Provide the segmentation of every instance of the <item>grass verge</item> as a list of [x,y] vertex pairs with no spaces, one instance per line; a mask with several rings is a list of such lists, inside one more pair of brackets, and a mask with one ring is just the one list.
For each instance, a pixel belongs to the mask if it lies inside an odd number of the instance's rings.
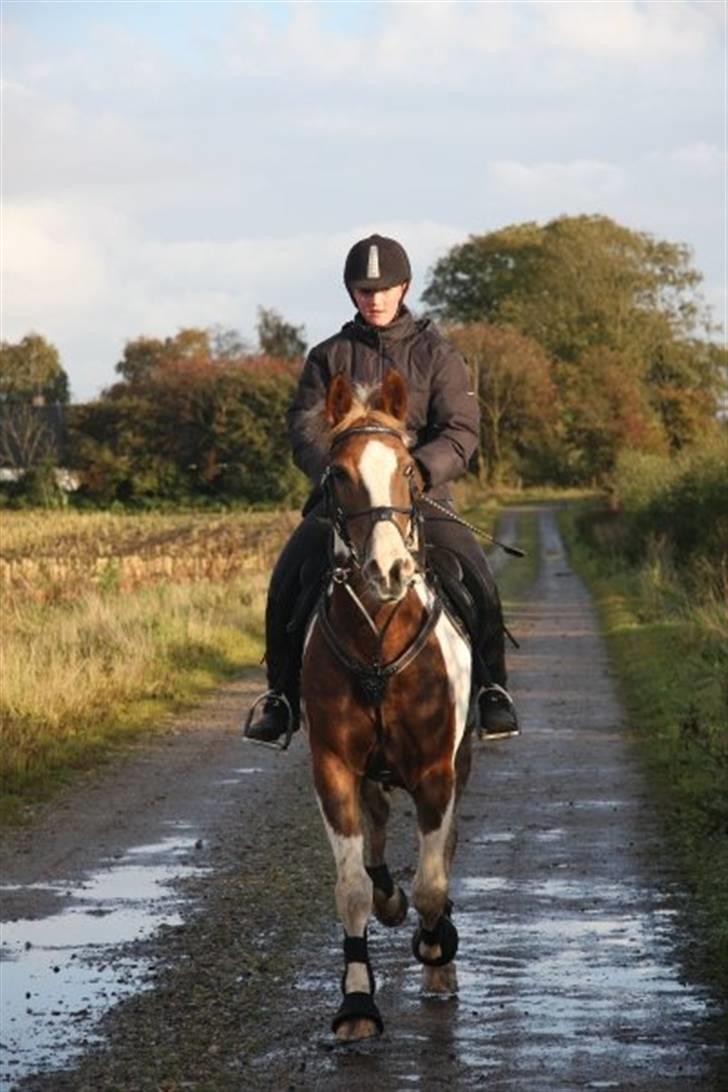
[[196,699],[223,680],[260,661],[263,649],[264,578],[251,574],[220,583],[160,584],[125,593],[90,590],[72,603],[26,604],[7,612],[3,625],[2,693],[0,711],[3,746],[0,755],[0,821],[22,820],[27,805],[46,798],[76,770],[88,768],[164,720],[162,715]]
[[589,528],[600,516],[593,500],[562,511],[561,525],[575,569],[584,578],[597,603],[624,704],[691,896],[691,914],[695,923],[696,949],[691,955],[724,995],[728,998],[728,622],[724,605],[714,600],[690,601],[674,578],[649,561],[639,568],[629,568],[618,554],[596,548]]

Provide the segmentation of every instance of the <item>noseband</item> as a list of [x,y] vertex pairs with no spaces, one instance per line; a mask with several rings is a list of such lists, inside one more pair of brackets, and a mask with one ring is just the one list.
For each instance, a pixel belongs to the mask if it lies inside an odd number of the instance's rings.
[[[365,542],[365,546],[378,522],[391,522],[400,534],[406,549],[413,554],[417,544],[417,534],[422,518],[416,504],[416,490],[410,480],[410,507],[385,505],[374,506],[346,513],[338,498],[331,463],[326,469],[322,483],[326,500],[326,511],[334,527],[350,554],[352,560],[357,566],[361,566],[361,559],[349,532],[349,521],[369,516],[372,524]],[[350,428],[344,431],[334,439],[330,446],[330,455],[334,452],[335,448],[346,439],[354,435],[363,434],[381,434],[393,436],[402,442],[402,434],[398,430],[382,425],[365,425]],[[409,531],[406,537],[395,519],[395,514],[404,514],[409,516]]]

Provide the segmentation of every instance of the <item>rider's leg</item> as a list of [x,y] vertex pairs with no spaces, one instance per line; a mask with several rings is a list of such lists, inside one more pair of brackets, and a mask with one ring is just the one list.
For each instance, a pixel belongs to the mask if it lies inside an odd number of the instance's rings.
[[[304,618],[292,631],[289,626],[302,591],[301,573],[305,565],[307,589],[313,599],[325,567],[327,530],[317,518],[316,513],[311,513],[299,524],[278,558],[271,577],[266,608],[266,668],[269,691],[262,708],[262,715],[246,727],[246,737],[255,741],[270,743],[277,741],[287,731],[290,715],[294,729],[298,727],[299,709],[299,675],[305,627]],[[318,570],[315,574],[310,571],[312,566]]]
[[484,734],[492,736],[518,734],[518,724],[512,700],[506,689],[505,641],[502,609],[499,594],[483,548],[469,529],[444,517],[425,520],[425,537],[428,544],[449,549],[457,556],[463,567],[464,581],[475,602],[477,621],[477,632],[473,633],[475,684],[480,690],[479,702],[480,726]]

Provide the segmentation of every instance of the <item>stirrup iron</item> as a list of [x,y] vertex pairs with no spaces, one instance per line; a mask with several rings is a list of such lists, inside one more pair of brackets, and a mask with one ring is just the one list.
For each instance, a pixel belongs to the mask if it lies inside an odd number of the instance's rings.
[[[251,705],[243,726],[243,741],[278,751],[284,751],[288,749],[295,730],[295,721],[293,711],[290,703],[285,693],[269,690],[259,696]],[[256,739],[249,736],[249,732],[255,711],[259,705],[271,697],[286,707],[287,721],[285,732],[277,741],[268,741]]]

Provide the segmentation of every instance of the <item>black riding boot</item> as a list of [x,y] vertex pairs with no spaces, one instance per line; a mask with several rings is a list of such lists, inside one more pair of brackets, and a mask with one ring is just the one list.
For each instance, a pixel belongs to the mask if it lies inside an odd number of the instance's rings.
[[300,523],[284,548],[272,573],[266,609],[266,670],[269,689],[251,707],[244,728],[244,738],[253,742],[286,748],[299,725],[299,679],[304,636],[307,622],[320,594],[322,577],[326,569],[327,528],[318,521],[315,510]]
[[[437,572],[443,563],[447,566],[447,559],[438,560],[437,555],[444,548],[456,557],[461,569],[460,579],[472,604],[472,610],[463,602],[463,619],[470,633],[473,647],[473,687],[475,722],[481,739],[494,739],[517,735],[520,731],[513,701],[506,689],[505,643],[502,610],[499,594],[484,551],[469,529],[445,517],[425,520],[425,534],[428,545],[436,548],[430,553]],[[456,607],[460,605],[462,593],[452,586],[452,572],[448,578]],[[447,572],[440,571],[440,575],[446,577],[444,586],[448,586]]]

